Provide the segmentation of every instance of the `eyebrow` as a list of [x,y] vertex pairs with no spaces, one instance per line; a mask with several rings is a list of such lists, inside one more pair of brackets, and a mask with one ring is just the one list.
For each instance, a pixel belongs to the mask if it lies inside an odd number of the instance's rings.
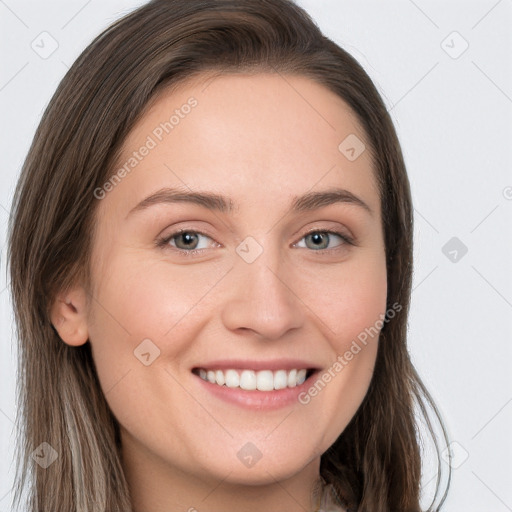
[[[163,188],[146,197],[130,210],[126,217],[136,212],[145,210],[151,206],[159,204],[189,203],[198,205],[209,210],[225,213],[233,213],[236,207],[232,199],[215,193],[205,191],[201,192],[186,191],[170,188]],[[360,198],[351,192],[345,189],[335,187],[323,191],[309,192],[301,196],[294,196],[288,211],[297,213],[311,211],[333,204],[339,203],[343,203],[355,205],[367,211],[371,215],[373,215],[372,209]]]

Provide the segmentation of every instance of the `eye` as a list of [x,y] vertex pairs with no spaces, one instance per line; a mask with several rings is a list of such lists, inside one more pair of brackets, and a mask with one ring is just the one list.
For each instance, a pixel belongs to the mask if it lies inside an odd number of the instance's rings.
[[[161,248],[172,248],[182,255],[191,256],[200,253],[209,248],[209,240],[218,246],[220,245],[209,236],[203,233],[194,230],[182,229],[156,241],[157,246]],[[316,252],[338,250],[347,244],[354,245],[354,241],[346,235],[336,231],[328,230],[317,230],[307,233],[296,245],[296,247],[313,249]],[[329,247],[329,244],[338,238],[339,243],[333,247]],[[301,244],[302,239],[306,243]]]
[[[353,245],[354,243],[352,239],[346,235],[336,231],[328,230],[315,230],[304,236],[301,240],[305,240],[304,244],[300,245],[300,241],[297,245],[299,247],[304,247],[312,249],[316,251],[325,251],[338,249],[346,244]],[[333,247],[328,247],[330,243],[334,238],[342,241]]]
[[182,229],[157,241],[157,247],[164,247],[169,246],[180,252],[185,253],[188,255],[199,253],[203,250],[208,248],[208,243],[203,240],[201,242],[201,238],[212,240],[212,238],[200,232],[192,230]]

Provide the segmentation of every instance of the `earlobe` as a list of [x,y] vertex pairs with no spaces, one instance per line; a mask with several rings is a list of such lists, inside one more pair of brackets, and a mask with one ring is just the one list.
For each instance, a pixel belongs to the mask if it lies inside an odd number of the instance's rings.
[[78,287],[63,294],[59,294],[55,300],[52,306],[50,315],[52,324],[62,340],[67,344],[73,346],[79,346],[85,344],[88,340],[87,311],[87,304],[85,291],[82,287]]

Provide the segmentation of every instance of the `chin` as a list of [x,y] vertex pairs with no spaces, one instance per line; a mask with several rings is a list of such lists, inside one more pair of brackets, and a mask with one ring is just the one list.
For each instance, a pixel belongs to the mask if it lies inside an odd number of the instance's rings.
[[[226,449],[219,457],[216,464],[211,464],[214,460],[209,460],[203,467],[217,478],[222,479],[226,482],[234,485],[255,486],[268,485],[291,478],[317,459],[319,468],[319,457],[313,447],[306,453],[298,453],[296,447],[292,443],[283,450],[274,450],[271,445],[259,450],[254,445],[248,442],[240,448],[234,449]],[[233,456],[225,456],[230,453]]]

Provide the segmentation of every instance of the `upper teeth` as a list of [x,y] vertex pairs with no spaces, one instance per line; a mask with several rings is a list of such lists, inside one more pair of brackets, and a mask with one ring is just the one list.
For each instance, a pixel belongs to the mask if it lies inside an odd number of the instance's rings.
[[234,388],[238,387],[245,390],[252,390],[267,391],[283,389],[287,387],[294,387],[301,384],[305,381],[307,369],[293,369],[289,371],[284,370],[280,370],[273,372],[269,370],[256,371],[250,370],[238,370],[234,369],[222,370],[211,370],[199,369],[199,376],[203,379],[212,383],[229,387]]

